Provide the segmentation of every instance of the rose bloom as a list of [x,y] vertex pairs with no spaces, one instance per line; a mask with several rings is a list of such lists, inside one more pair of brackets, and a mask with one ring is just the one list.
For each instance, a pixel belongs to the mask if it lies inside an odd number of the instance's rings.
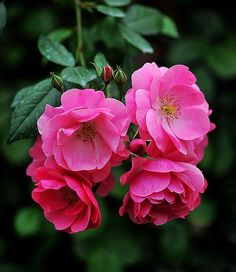
[[61,98],[61,107],[54,107],[47,105],[45,111],[38,121],[38,128],[42,138],[42,148],[46,157],[54,156],[57,164],[66,169],[74,171],[92,170],[97,169],[103,169],[111,161],[115,166],[129,155],[124,143],[127,131],[130,123],[126,107],[118,100],[111,98],[105,98],[103,92],[90,89],[81,90],[77,89],[72,89],[64,93]]
[[183,218],[187,215],[199,205],[201,196],[207,185],[202,173],[198,168],[190,164],[181,162],[175,162],[162,158],[154,160],[138,157],[132,159],[132,169],[128,172],[122,175],[121,180],[121,185],[129,184],[129,189],[123,201],[123,205],[120,209],[120,215],[122,216],[126,213],[128,213],[132,221],[139,224],[152,223],[156,225],[160,225],[176,218]]
[[36,183],[36,187],[32,193],[32,198],[40,205],[44,212],[45,217],[54,225],[57,230],[62,230],[69,233],[75,233],[83,231],[90,228],[95,228],[99,226],[101,221],[101,217],[98,204],[92,192],[88,181],[81,176],[74,176],[59,172],[61,171],[50,170],[44,167],[42,167],[37,169],[35,176],[40,181]]
[[126,93],[126,103],[132,122],[139,127],[139,136],[145,140],[152,140],[159,151],[167,155],[175,150],[185,156],[186,161],[195,159],[188,153],[194,153],[197,148],[198,143],[201,142],[210,130],[209,111],[208,105],[203,94],[196,84],[196,78],[185,65],[176,65],[169,68],[159,67],[154,63],[147,63],[140,69],[134,72],[132,76],[132,88]]

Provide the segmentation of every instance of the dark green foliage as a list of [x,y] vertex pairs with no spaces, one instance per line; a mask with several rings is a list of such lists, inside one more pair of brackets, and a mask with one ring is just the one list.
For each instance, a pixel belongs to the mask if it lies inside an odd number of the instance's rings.
[[[81,272],[147,272],[196,272],[200,271],[217,272],[236,272],[235,256],[236,248],[236,224],[235,141],[236,137],[235,118],[236,110],[235,71],[235,8],[228,2],[197,1],[191,0],[133,1],[133,7],[128,0],[108,0],[92,1],[110,7],[119,9],[128,16],[121,18],[108,16],[95,10],[91,13],[83,10],[84,38],[84,51],[87,67],[79,68],[70,52],[75,52],[76,36],[76,28],[73,0],[35,1],[12,0],[0,3],[0,143],[1,172],[0,193],[0,272],[47,272],[57,270],[70,271],[74,267]],[[37,134],[36,122],[47,103],[58,105],[60,93],[50,87],[50,79],[39,85],[34,84],[49,76],[50,72],[64,76],[66,87],[102,86],[102,82],[98,79],[90,62],[94,62],[99,68],[108,63],[114,68],[120,64],[128,76],[146,61],[155,61],[161,66],[168,66],[180,63],[188,65],[196,75],[200,86],[214,111],[211,118],[217,124],[217,129],[210,134],[209,143],[204,159],[199,166],[208,181],[208,187],[200,207],[184,220],[177,220],[160,227],[134,225],[127,217],[119,218],[118,211],[127,188],[119,186],[119,176],[131,166],[126,164],[113,170],[116,180],[115,190],[105,199],[99,199],[102,215],[102,226],[98,229],[77,234],[72,236],[55,230],[51,224],[45,219],[41,210],[31,199],[32,182],[26,177],[25,170],[30,161],[28,151],[34,139],[19,141],[6,146],[11,113],[15,116],[11,129],[10,141]],[[43,57],[38,53],[37,44],[38,35],[43,35],[50,46],[58,49],[59,41],[59,53],[47,57],[42,47]],[[133,11],[141,6],[150,13],[140,18]],[[68,73],[72,71],[83,76],[68,79]],[[114,96],[118,94],[114,86],[109,85],[109,93]],[[20,107],[23,99],[27,101],[26,108]],[[5,26],[5,10],[4,5],[7,9],[7,23]],[[153,55],[141,53],[153,51]],[[126,90],[131,86],[127,82]],[[122,33],[119,28],[126,28]],[[25,123],[26,117],[30,122]]]
[[39,82],[33,86],[22,89],[16,96],[13,101],[11,106],[14,108],[12,115],[10,131],[8,140],[8,144],[18,140],[32,137],[38,134],[36,123],[38,119],[44,111],[46,104],[49,104],[54,106],[58,106],[60,102],[60,93],[56,89],[52,88],[50,79]]

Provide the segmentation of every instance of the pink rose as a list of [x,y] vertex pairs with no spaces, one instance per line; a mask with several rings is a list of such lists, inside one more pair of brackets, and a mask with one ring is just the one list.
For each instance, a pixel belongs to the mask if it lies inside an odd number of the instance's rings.
[[110,161],[114,161],[114,164],[120,162],[119,160],[127,153],[124,142],[128,128],[130,123],[126,107],[120,101],[110,98],[105,98],[104,93],[100,91],[96,91],[91,89],[79,90],[75,88],[64,93],[61,98],[61,106],[55,108],[51,106],[47,105],[45,111],[38,121],[38,128],[42,138],[42,149],[47,157],[54,156],[58,165],[69,170],[78,171],[100,169],[104,168]]
[[206,182],[201,171],[193,165],[181,162],[175,162],[162,158],[154,160],[138,157],[132,159],[132,169],[121,177],[121,185],[129,184],[130,188],[123,201],[123,205],[120,209],[120,215],[123,216],[126,212],[134,222],[139,224],[152,223],[156,225],[160,225],[176,218],[183,218],[187,215],[199,205],[201,196],[206,187]]
[[197,86],[195,77],[186,66],[180,65],[175,65],[168,69],[164,67],[158,68],[155,63],[147,63],[140,69],[134,72],[132,76],[132,87],[126,95],[126,103],[132,122],[139,126],[139,133],[142,139],[152,139],[159,150],[163,153],[173,147],[183,154],[187,156],[189,143],[203,137],[209,132],[210,126],[210,122],[208,116],[208,105],[203,94]]
[[56,229],[65,231],[69,233],[76,233],[91,228],[95,228],[99,226],[101,221],[101,217],[98,204],[91,190],[89,182],[81,176],[71,174],[71,175],[58,171],[44,167],[42,167],[37,169],[36,173],[36,177],[39,182],[35,184],[37,186],[32,193],[32,197],[41,207],[44,211],[45,217],[52,223],[53,223]]

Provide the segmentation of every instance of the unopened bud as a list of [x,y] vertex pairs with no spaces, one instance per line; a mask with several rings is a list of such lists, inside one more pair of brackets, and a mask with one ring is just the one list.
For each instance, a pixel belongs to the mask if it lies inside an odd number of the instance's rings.
[[53,73],[50,73],[52,78],[51,79],[51,85],[60,92],[63,93],[64,91],[64,83],[62,78],[57,75]]
[[147,146],[146,142],[142,139],[135,139],[131,141],[130,146],[130,150],[131,152],[141,156],[144,155],[144,154],[146,150]]
[[100,76],[101,76],[102,79],[106,85],[110,83],[112,81],[113,77],[113,70],[109,65],[105,65],[107,66],[104,66]]
[[124,88],[127,81],[127,76],[123,70],[119,67],[118,68],[115,73],[114,78],[115,81],[118,87],[122,92]]

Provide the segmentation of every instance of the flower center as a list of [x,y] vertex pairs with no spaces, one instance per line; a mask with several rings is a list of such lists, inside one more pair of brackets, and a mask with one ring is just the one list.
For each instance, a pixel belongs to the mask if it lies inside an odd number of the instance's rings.
[[96,128],[94,123],[90,121],[86,122],[81,123],[81,126],[77,132],[77,134],[82,141],[86,142],[95,137],[96,133]]
[[61,189],[61,192],[64,199],[68,200],[68,203],[71,204],[75,203],[76,202],[78,198],[77,194],[73,191],[65,187]]
[[180,116],[180,107],[178,102],[176,98],[173,94],[170,94],[164,97],[160,98],[160,108],[163,116],[164,116],[171,122],[172,122]]

